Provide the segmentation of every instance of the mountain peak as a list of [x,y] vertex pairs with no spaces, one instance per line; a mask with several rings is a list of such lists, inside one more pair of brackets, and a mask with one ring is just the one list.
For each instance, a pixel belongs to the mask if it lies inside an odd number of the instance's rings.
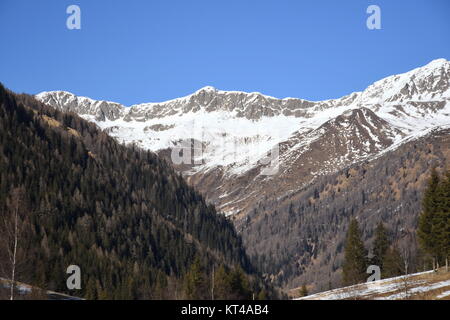
[[218,90],[215,87],[211,86],[205,86],[196,91],[196,93],[204,91],[209,92],[215,92]]
[[434,60],[433,60],[426,65],[429,66],[441,66],[441,65],[449,63],[449,61],[444,58],[439,58]]
[[65,91],[44,92],[35,96],[40,100],[60,109],[76,112],[80,114],[94,116],[96,120],[115,120],[121,117],[126,121],[146,121],[163,118],[172,115],[179,115],[191,112],[195,113],[202,112],[208,113],[221,112],[236,118],[246,118],[250,120],[259,120],[281,115],[296,118],[309,119],[326,110],[334,110],[338,108],[353,108],[368,107],[369,109],[387,105],[415,103],[423,103],[444,101],[450,97],[450,63],[445,59],[441,58],[431,61],[426,65],[405,73],[389,76],[374,83],[361,92],[356,92],[338,99],[319,101],[309,101],[295,98],[279,99],[256,92],[230,91],[219,90],[212,86],[206,86],[187,96],[163,102],[142,103],[127,108],[117,103],[105,101],[96,101],[89,98],[77,96]]
[[410,71],[405,73],[406,74],[410,75],[411,74],[427,74],[432,73],[436,70],[442,70],[440,69],[450,70],[450,62],[447,60],[443,58],[439,58],[431,61],[427,64],[421,67],[416,68]]

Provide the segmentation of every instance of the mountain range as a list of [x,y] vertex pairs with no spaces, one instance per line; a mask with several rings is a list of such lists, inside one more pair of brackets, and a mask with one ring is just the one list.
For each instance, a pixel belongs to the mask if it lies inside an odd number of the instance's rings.
[[[160,103],[145,103],[127,107],[115,102],[98,101],[63,91],[44,92],[35,96],[38,100],[62,111],[75,113],[93,123],[120,142],[153,151],[165,158],[212,204],[231,219],[242,236],[246,249],[255,263],[279,286],[293,288],[307,282],[315,291],[338,285],[343,238],[349,217],[356,216],[362,225],[366,243],[372,242],[372,228],[378,220],[386,221],[392,228],[392,236],[401,243],[408,240],[416,226],[422,191],[430,168],[448,169],[450,150],[450,61],[438,59],[405,73],[387,77],[374,83],[361,92],[355,92],[341,98],[321,101],[310,101],[294,98],[279,99],[254,92],[222,91],[212,87],[205,87],[188,96]],[[188,155],[188,161],[179,162],[180,146]]]

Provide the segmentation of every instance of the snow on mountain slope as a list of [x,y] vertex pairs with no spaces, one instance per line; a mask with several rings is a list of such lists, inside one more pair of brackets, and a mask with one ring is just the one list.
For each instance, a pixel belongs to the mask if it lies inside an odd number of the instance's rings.
[[[197,142],[192,151],[192,163],[183,174],[190,176],[193,184],[202,184],[209,199],[230,213],[240,209],[225,205],[242,199],[242,195],[228,196],[236,186],[227,185],[227,178],[247,177],[242,181],[255,186],[243,186],[247,195],[258,189],[263,181],[273,181],[274,176],[258,177],[266,166],[261,164],[268,155],[273,155],[274,147],[279,147],[279,165],[274,172],[281,178],[289,177],[290,172],[304,170],[304,176],[311,177],[336,171],[352,163],[372,157],[415,136],[419,136],[430,129],[450,125],[450,62],[444,59],[437,59],[424,66],[402,74],[391,76],[376,82],[362,92],[356,92],[342,98],[322,101],[310,101],[292,98],[279,99],[258,93],[248,93],[236,91],[223,91],[210,87],[203,88],[188,96],[160,103],[146,103],[127,107],[113,102],[97,101],[62,91],[40,93],[36,97],[41,101],[61,109],[75,112],[83,117],[96,123],[121,142],[132,143],[153,151],[169,150],[191,139]],[[283,192],[298,187],[294,181],[278,191]],[[215,176],[209,182],[205,181],[204,174]]]

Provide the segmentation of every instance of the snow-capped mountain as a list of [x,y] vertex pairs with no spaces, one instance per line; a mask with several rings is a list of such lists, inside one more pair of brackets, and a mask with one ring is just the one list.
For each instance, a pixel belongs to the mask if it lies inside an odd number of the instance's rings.
[[[72,111],[95,123],[121,142],[134,143],[143,148],[169,155],[174,155],[169,150],[181,146],[183,141],[194,141],[191,162],[178,167],[197,188],[206,193],[207,197],[226,213],[248,212],[259,198],[265,194],[265,185],[277,183],[277,192],[266,196],[281,196],[308,184],[318,176],[334,172],[356,162],[374,157],[432,129],[450,125],[450,62],[444,59],[437,59],[424,66],[402,74],[391,76],[376,82],[361,92],[356,92],[338,99],[314,101],[292,98],[279,99],[261,94],[219,90],[211,87],[205,87],[188,96],[160,103],[147,103],[126,107],[117,103],[105,101],[97,101],[62,91],[44,92],[35,96],[41,101],[63,110]],[[267,156],[279,155],[279,163],[270,175],[261,174],[267,166]],[[244,198],[251,198],[252,202],[242,205]]]
[[[132,143],[156,152],[169,160],[175,160],[174,167],[185,175],[187,181],[201,192],[221,211],[229,215],[241,235],[247,251],[255,263],[278,285],[291,288],[305,283],[314,285],[315,290],[324,290],[331,283],[338,284],[340,280],[339,266],[342,261],[343,243],[349,217],[356,217],[364,230],[373,230],[378,222],[382,221],[389,225],[396,240],[412,248],[415,243],[410,237],[414,232],[420,207],[420,197],[432,166],[444,169],[450,167],[450,62],[439,58],[422,67],[377,81],[362,92],[356,92],[338,99],[322,101],[310,101],[292,98],[278,99],[261,94],[219,90],[211,87],[205,87],[188,96],[160,103],[148,103],[126,107],[115,102],[97,101],[62,91],[46,92],[37,95],[38,99],[61,110],[72,111],[95,123],[121,142]],[[187,163],[180,162],[179,146],[186,147],[190,152]],[[371,233],[365,233],[365,241],[371,242]]]

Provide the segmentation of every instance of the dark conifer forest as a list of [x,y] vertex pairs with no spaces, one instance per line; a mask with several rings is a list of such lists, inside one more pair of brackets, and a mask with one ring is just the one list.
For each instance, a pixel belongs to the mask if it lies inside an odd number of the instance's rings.
[[[205,298],[214,297],[214,283],[227,283],[230,289],[221,296],[217,289],[215,298],[231,297],[249,299],[253,296],[267,298],[272,294],[253,270],[234,227],[223,215],[219,214],[166,163],[153,153],[133,146],[122,146],[94,125],[71,113],[63,113],[39,102],[29,95],[13,93],[0,85],[0,214],[5,222],[1,233],[0,264],[1,277],[10,278],[11,266],[8,254],[10,228],[6,222],[17,212],[20,223],[17,245],[16,279],[43,288],[67,293],[91,299],[160,299]],[[82,288],[78,292],[66,288],[66,270],[69,265],[77,265],[81,268]],[[214,281],[210,281],[214,268],[217,272]]]

